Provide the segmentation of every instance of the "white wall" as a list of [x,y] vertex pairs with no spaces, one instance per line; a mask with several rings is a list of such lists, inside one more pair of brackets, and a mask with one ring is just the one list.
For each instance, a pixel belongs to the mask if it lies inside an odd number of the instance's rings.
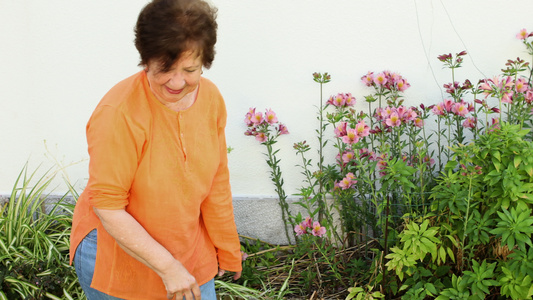
[[[362,97],[370,92],[360,82],[359,78],[368,71],[390,70],[400,73],[412,84],[406,95],[409,104],[432,104],[442,100],[442,84],[451,81],[450,74],[436,58],[439,54],[469,51],[463,67],[457,71],[457,80],[470,79],[474,82],[486,76],[491,77],[499,73],[507,59],[527,58],[524,47],[514,36],[524,27],[533,32],[533,1],[394,0],[374,1],[352,0],[211,0],[219,9],[219,39],[216,59],[211,69],[203,74],[218,85],[226,100],[228,109],[227,143],[235,149],[230,155],[233,193],[242,196],[274,195],[263,153],[264,148],[252,138],[244,136],[244,115],[249,107],[272,108],[292,134],[281,137],[278,144],[288,193],[294,193],[300,185],[299,169],[293,167],[298,162],[291,145],[302,140],[315,142],[316,108],[319,98],[319,86],[312,81],[312,72],[330,72],[333,81],[325,86],[325,97],[338,92],[351,92],[358,100],[360,110],[365,108]],[[137,71],[138,56],[133,45],[133,28],[138,13],[147,0],[0,0],[0,158],[0,194],[9,193],[16,177],[25,162],[29,160],[31,170],[42,163],[45,167],[54,165],[53,157],[68,167],[66,171],[79,190],[86,184],[88,159],[85,137],[85,125],[92,111],[105,92],[118,81]]]

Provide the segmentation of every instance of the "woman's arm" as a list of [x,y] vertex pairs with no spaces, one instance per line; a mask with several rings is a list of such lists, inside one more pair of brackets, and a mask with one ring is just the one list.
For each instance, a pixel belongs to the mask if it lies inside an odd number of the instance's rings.
[[154,239],[149,234],[130,214],[123,209],[115,210],[100,209],[94,208],[95,213],[100,219],[106,231],[115,239],[118,244],[124,251],[156,272],[162,279],[167,291],[167,298],[170,299],[182,299],[193,300],[192,295],[197,300],[201,300],[200,290],[195,278],[191,275],[181,263],[172,256],[170,252]]

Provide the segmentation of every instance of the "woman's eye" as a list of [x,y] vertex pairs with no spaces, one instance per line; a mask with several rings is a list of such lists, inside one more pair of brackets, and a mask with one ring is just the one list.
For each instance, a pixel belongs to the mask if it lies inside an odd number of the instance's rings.
[[189,73],[193,73],[198,70],[196,69],[186,69],[185,71]]

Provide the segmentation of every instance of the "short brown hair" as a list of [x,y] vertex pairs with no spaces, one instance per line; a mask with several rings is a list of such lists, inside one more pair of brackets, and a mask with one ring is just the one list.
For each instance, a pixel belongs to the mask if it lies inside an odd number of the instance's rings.
[[141,57],[140,65],[146,66],[150,60],[159,60],[162,72],[167,72],[184,51],[197,50],[201,56],[203,66],[209,69],[214,59],[215,53],[214,48],[217,38],[216,8],[212,7],[203,0],[154,0],[143,8],[139,15],[135,29],[135,45]]

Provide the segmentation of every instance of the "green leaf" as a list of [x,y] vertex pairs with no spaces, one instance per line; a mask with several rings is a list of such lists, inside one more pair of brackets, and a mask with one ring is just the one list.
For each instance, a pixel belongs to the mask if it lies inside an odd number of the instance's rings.
[[522,161],[522,160],[521,156],[515,156],[514,159],[514,167],[517,168],[518,168],[518,167]]

